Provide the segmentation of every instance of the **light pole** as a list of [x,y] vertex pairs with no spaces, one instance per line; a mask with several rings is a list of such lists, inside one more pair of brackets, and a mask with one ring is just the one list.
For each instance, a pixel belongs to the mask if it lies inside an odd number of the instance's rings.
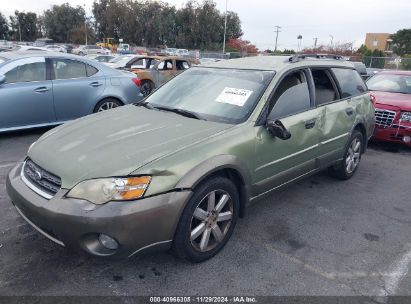
[[225,16],[224,27],[224,36],[223,41],[224,39],[223,44],[223,56],[225,53],[226,38],[227,22],[227,12],[228,0],[226,0]]
[[301,47],[302,37],[303,39],[302,35],[298,35],[297,37],[298,41],[298,53],[300,51]]
[[281,27],[279,26],[275,26],[276,30],[276,37],[275,48],[274,52],[278,51],[277,50],[278,41],[278,37]]
[[87,30],[87,24],[86,9],[86,5],[84,4],[85,19],[84,23],[85,35],[85,44],[87,47],[88,43]]
[[333,39],[334,39],[333,35],[329,35],[330,39],[331,48],[333,48]]

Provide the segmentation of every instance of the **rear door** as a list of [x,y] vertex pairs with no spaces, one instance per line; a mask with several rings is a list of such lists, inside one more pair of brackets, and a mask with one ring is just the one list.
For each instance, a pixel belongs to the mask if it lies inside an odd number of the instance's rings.
[[158,63],[157,67],[156,80],[156,86],[158,87],[168,81],[176,75],[175,64],[175,60],[171,59],[167,59]]
[[[323,116],[323,123],[321,127],[322,133],[320,144],[320,165],[325,166],[334,161],[343,157],[343,152],[352,130],[355,119],[356,108],[355,95],[364,94],[365,90],[364,84],[357,71],[351,69],[341,68],[334,68],[330,69],[312,69],[315,88],[315,100],[317,108],[322,110]],[[353,87],[347,81],[353,83],[359,83],[360,87],[356,88],[357,85],[354,86],[356,93],[347,91],[347,87]]]
[[256,147],[254,175],[256,179],[254,194],[260,194],[279,186],[315,170],[316,168],[316,159],[318,155],[319,138],[321,134],[320,125],[321,111],[314,107],[310,92],[309,71],[304,69],[304,70],[293,71],[282,79],[271,97],[269,110],[271,119],[281,121],[291,134],[291,138],[287,140],[282,140],[273,136],[269,133],[264,125],[256,127]]
[[52,68],[54,101],[57,121],[61,121],[70,120],[92,113],[94,107],[100,99],[105,87],[105,75],[95,67],[78,60],[65,58],[50,58]]
[[0,74],[6,75],[6,82],[0,86],[0,129],[45,124],[54,122],[56,121],[53,104],[52,82],[48,79],[46,71],[46,62],[44,57],[39,57],[35,56],[14,61],[4,66],[0,69]]

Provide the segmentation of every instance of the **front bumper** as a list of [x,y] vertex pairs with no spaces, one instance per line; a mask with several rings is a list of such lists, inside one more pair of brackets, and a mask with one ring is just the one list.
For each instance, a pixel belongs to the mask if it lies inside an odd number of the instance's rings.
[[[192,191],[178,191],[166,193],[133,201],[119,202],[112,202],[102,205],[96,205],[84,200],[64,198],[68,190],[62,189],[50,200],[45,199],[26,186],[20,176],[22,163],[10,170],[6,184],[8,193],[17,210],[26,221],[48,238],[59,244],[72,249],[82,249],[94,255],[104,256],[113,255],[121,257],[129,257],[138,253],[155,250],[164,250],[170,248],[176,227],[185,204],[192,195]],[[102,233],[115,239],[119,243],[119,248],[115,250],[105,248],[99,241],[98,236]]]
[[407,142],[403,139],[411,136],[411,128],[410,126],[398,125],[395,124],[391,127],[384,127],[376,126],[374,131],[373,138],[373,139],[381,141],[389,142],[398,143],[411,147],[411,142]]

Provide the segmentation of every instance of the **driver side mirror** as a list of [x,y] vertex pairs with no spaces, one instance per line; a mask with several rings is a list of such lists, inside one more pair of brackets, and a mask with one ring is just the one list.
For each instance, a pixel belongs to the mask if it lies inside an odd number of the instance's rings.
[[283,140],[289,140],[287,139],[291,138],[291,134],[286,128],[280,120],[267,120],[266,125],[266,127],[269,132],[272,136],[277,137]]
[[1,75],[0,73],[0,85],[4,84],[6,81],[6,76],[5,75]]

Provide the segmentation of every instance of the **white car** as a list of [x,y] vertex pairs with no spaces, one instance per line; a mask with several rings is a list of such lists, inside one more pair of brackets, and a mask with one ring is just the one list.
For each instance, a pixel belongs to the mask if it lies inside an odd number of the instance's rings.
[[48,50],[56,52],[67,53],[67,51],[63,46],[55,45],[47,45],[43,48],[49,49]]
[[108,55],[112,52],[111,51],[102,47],[94,45],[82,45],[84,46],[79,46],[79,47],[72,50],[72,53],[78,55],[83,56],[91,54],[99,54]]
[[54,51],[43,47],[39,47],[23,45],[16,45],[12,47],[12,51],[47,51],[51,52]]

